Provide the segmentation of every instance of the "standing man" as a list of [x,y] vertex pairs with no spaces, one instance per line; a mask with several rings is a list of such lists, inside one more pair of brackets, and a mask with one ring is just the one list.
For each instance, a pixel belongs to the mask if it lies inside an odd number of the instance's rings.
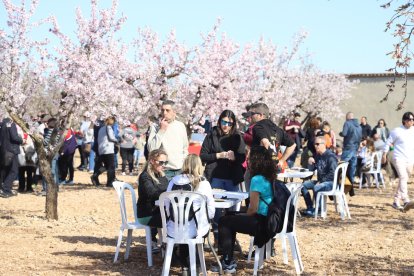
[[[113,183],[115,180],[115,176],[114,151],[115,145],[119,142],[116,138],[112,127],[115,121],[114,116],[109,116],[105,121],[105,126],[100,127],[98,134],[98,143],[99,163],[103,164],[107,172],[107,187],[113,187]],[[92,183],[96,186],[100,185],[98,177],[104,171],[100,169],[100,165],[95,164],[94,174],[91,177]]]
[[364,117],[361,117],[360,121],[360,125],[362,132],[362,137],[369,137],[371,134],[371,127],[367,122],[367,117],[363,116]]
[[[343,130],[339,133],[341,137],[344,137],[343,146],[343,151],[341,156],[341,160],[349,163],[347,174],[349,181],[353,184],[354,182],[354,178],[356,169],[357,159],[357,153],[362,137],[362,131],[361,127],[358,123],[358,119],[354,119],[354,116],[352,112],[348,112],[346,115],[346,121],[343,126]],[[350,192],[350,196],[354,195],[353,186],[352,184],[352,188]]]
[[318,198],[317,197],[317,193],[321,191],[328,191],[332,190],[335,173],[337,166],[337,159],[335,154],[332,150],[327,150],[324,137],[318,135],[315,139],[315,148],[317,153],[315,157],[310,157],[308,161],[309,165],[315,165],[317,172],[317,180],[310,180],[303,183],[302,194],[304,198],[307,208],[304,213],[307,216],[313,217],[315,214],[315,210],[313,206],[313,202],[310,195],[309,190],[313,189],[314,193],[314,199]]
[[0,190],[0,196],[5,198],[13,196],[17,194],[16,192],[12,190],[13,181],[17,179],[18,173],[18,158],[17,156],[20,152],[20,145],[26,142],[18,135],[17,128],[14,122],[9,118],[5,118],[2,123],[1,130],[1,142],[0,140],[1,148],[0,152],[1,168],[1,174],[3,182],[2,188]]
[[296,147],[295,143],[285,131],[280,128],[269,119],[269,109],[267,105],[263,103],[257,103],[250,106],[251,118],[253,124],[254,122],[253,133],[252,146],[257,145],[261,145],[267,148],[272,148],[275,152],[279,153],[280,146],[285,146],[286,148],[279,160],[278,166],[281,168],[283,164],[287,161],[294,151]]
[[[392,130],[383,149],[384,153],[382,157],[382,163],[385,163],[387,159],[387,153],[392,144],[394,147],[393,157],[391,161],[397,171],[399,178],[399,183],[394,198],[393,208],[403,211],[407,211],[414,206],[414,201],[409,201],[407,182],[413,170],[414,160],[414,116],[412,112],[407,112],[403,114],[402,121],[402,126],[399,127]],[[400,200],[404,201],[404,206],[400,206]]]
[[184,160],[188,154],[188,138],[186,128],[184,124],[176,119],[175,103],[170,100],[166,100],[162,103],[161,110],[161,120],[158,125],[152,124],[150,127],[147,145],[149,153],[150,151],[161,148],[167,153],[168,158],[165,173],[166,177],[170,180],[176,175],[180,174]]

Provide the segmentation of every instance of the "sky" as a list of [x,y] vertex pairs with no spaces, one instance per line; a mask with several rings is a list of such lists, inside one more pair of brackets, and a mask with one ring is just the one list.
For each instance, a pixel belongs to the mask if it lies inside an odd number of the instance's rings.
[[[310,61],[323,71],[339,73],[382,73],[393,65],[393,60],[385,54],[390,52],[395,42],[390,32],[384,33],[386,23],[392,15],[392,10],[379,7],[385,0],[263,0],[250,1],[246,0],[210,0],[206,1],[188,0],[163,1],[157,0],[119,0],[119,14],[127,15],[127,21],[122,30],[121,37],[127,41],[137,36],[137,27],[149,27],[157,32],[164,39],[171,29],[175,29],[178,40],[193,46],[201,42],[200,34],[208,32],[216,22],[217,18],[221,18],[220,31],[226,33],[228,37],[242,46],[248,43],[256,43],[261,36],[277,45],[289,47],[295,34],[303,30],[309,33],[301,49],[302,53],[307,53],[311,55]],[[76,31],[75,10],[79,6],[86,16],[89,12],[90,1],[86,0],[39,0],[39,5],[34,18],[42,18],[52,15],[56,16],[62,30],[67,34],[74,36]],[[0,3],[0,28],[6,27],[4,6]],[[99,6],[108,9],[111,5],[111,0],[100,0]]]

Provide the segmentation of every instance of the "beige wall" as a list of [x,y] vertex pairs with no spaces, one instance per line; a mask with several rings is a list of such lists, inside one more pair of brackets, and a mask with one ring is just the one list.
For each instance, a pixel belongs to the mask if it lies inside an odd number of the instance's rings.
[[[383,118],[387,124],[387,126],[390,130],[400,125],[403,113],[409,111],[414,112],[414,77],[410,77],[408,83],[408,91],[403,110],[396,111],[396,107],[403,97],[403,90],[400,88],[403,82],[399,80],[396,84],[396,89],[386,102],[380,103],[380,100],[386,95],[387,89],[386,85],[390,79],[390,77],[372,77],[350,76],[349,79],[352,80],[359,79],[359,84],[356,84],[354,89],[351,90],[352,97],[342,103],[341,108],[344,113],[352,111],[358,120],[363,116],[366,116],[371,127],[375,126],[380,118]],[[345,115],[344,118],[334,119],[330,121],[333,129],[338,134],[341,130],[345,119]]]

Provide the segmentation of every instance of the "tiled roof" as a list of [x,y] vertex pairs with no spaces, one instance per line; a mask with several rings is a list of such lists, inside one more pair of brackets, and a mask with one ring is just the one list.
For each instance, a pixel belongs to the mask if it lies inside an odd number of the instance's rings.
[[[344,74],[349,78],[375,78],[390,77],[390,78],[394,76],[394,74],[392,73],[361,73],[359,74]],[[408,73],[407,76],[410,77],[414,77],[414,73]],[[401,77],[404,75],[400,74],[397,76]]]

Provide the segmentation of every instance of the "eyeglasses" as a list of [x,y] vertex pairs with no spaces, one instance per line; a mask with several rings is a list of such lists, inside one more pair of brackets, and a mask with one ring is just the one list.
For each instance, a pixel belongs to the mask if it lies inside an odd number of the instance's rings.
[[155,160],[155,163],[162,166],[166,166],[168,163],[168,161],[161,161]]
[[222,119],[221,121],[221,125],[224,126],[231,126],[229,127],[233,126],[234,123],[232,122],[226,121]]
[[318,146],[322,144],[326,144],[324,143],[315,143],[315,146]]

